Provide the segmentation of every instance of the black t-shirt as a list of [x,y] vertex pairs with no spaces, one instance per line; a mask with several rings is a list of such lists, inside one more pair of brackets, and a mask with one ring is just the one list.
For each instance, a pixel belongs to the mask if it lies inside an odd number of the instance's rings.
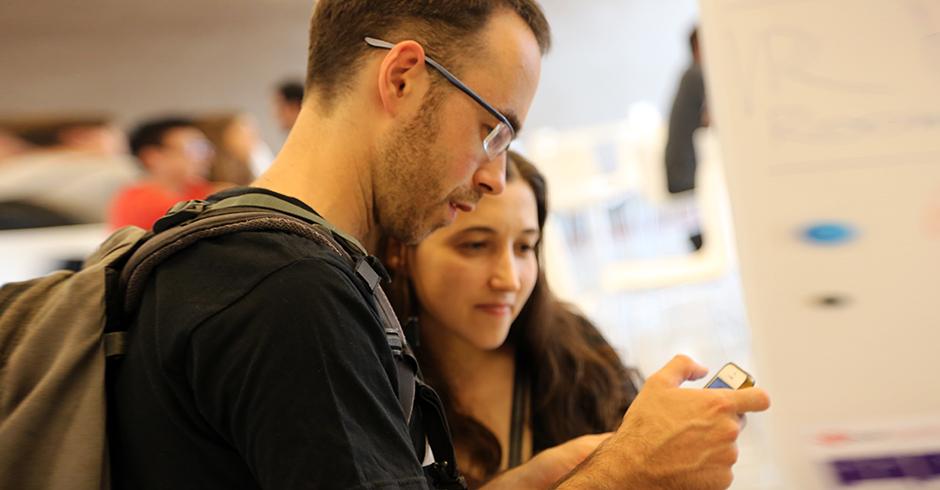
[[116,370],[112,414],[112,453],[116,487],[132,489],[421,489],[428,488],[396,395],[396,366],[366,284],[343,258],[310,240],[282,233],[242,232],[200,241],[161,264],[151,276],[137,316],[130,329],[127,355]]

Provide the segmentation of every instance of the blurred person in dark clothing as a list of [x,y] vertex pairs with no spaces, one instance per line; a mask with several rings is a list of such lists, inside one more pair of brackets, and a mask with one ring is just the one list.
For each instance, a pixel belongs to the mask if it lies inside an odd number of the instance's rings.
[[[673,194],[694,190],[697,161],[693,140],[695,130],[708,125],[706,98],[697,31],[695,27],[688,38],[692,57],[691,62],[682,75],[669,118],[668,137],[665,152],[665,163],[668,191]],[[702,247],[702,237],[700,232],[694,231],[689,238],[696,250]]]
[[274,99],[275,101],[275,114],[280,127],[285,133],[290,131],[301,109],[304,93],[304,87],[302,83],[294,80],[290,80],[281,83],[277,88]]
[[133,161],[126,153],[126,135],[105,117],[87,117],[63,120],[31,121],[20,123],[18,133],[28,146],[12,156],[7,157],[0,169],[0,203],[8,203],[16,209],[35,208],[43,211],[43,215],[53,214],[62,217],[58,220],[41,219],[43,223],[64,224],[105,222],[108,204],[119,189],[134,180],[138,173]]

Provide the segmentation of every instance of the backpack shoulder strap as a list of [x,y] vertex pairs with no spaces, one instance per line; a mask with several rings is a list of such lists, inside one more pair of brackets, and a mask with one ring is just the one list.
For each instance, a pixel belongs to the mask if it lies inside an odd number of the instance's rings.
[[[415,395],[415,380],[418,367],[396,316],[380,284],[383,277],[378,271],[379,267],[375,258],[369,256],[362,245],[354,238],[342,232],[318,215],[274,196],[258,193],[248,193],[214,202],[194,201],[179,203],[154,226],[155,233],[130,258],[121,273],[121,289],[124,293],[124,312],[128,315],[136,311],[149,276],[155,267],[172,255],[203,239],[244,231],[278,231],[293,234],[318,242],[345,259],[368,285],[383,325],[385,336],[396,361],[399,401],[406,419],[411,420]],[[340,243],[337,236],[348,245]],[[114,339],[119,346],[121,339]]]
[[197,201],[188,201],[179,203],[170,210],[167,216],[157,222],[155,230],[159,231],[163,228],[169,228],[183,222],[193,219],[207,210],[218,210],[237,208],[246,208],[263,209],[295,217],[305,222],[323,227],[353,245],[359,254],[368,255],[364,246],[356,239],[338,229],[318,214],[280,198],[267,194],[254,192],[243,194],[223,199],[215,202]]
[[278,231],[293,234],[313,240],[334,248],[331,243],[325,241],[322,233],[317,233],[312,227],[289,216],[276,215],[264,210],[230,209],[220,213],[206,212],[187,222],[168,228],[156,231],[128,260],[121,272],[121,289],[124,293],[124,314],[133,314],[136,310],[148,278],[155,267],[171,256],[204,239],[245,231]]

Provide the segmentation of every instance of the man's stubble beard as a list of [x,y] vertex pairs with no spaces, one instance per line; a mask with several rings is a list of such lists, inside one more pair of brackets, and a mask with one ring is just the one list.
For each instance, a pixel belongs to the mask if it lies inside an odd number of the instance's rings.
[[446,165],[449,160],[434,150],[439,131],[441,95],[431,92],[415,118],[399,130],[395,131],[385,140],[375,166],[373,219],[383,234],[390,236],[405,244],[416,245],[440,224],[433,222],[446,204],[446,198],[441,196],[443,182],[447,172]]

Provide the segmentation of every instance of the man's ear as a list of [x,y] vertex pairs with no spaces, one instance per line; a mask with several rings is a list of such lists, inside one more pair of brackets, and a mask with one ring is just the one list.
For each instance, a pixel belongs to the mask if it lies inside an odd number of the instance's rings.
[[423,46],[414,41],[403,41],[391,49],[384,58],[379,69],[378,86],[380,99],[386,112],[393,115],[408,110],[410,105],[419,106],[430,85]]

